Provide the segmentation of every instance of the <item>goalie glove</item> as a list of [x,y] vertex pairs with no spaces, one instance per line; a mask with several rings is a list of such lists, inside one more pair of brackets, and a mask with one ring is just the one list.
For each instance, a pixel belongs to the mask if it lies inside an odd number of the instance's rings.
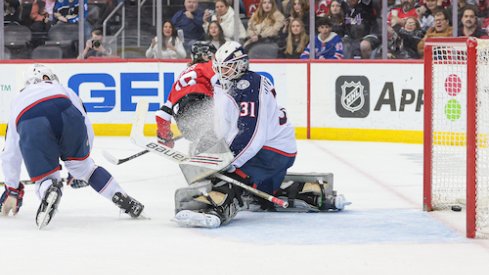
[[173,148],[174,146],[173,134],[170,127],[171,123],[171,122],[164,119],[158,116],[156,116],[157,128],[157,137],[158,143],[168,147]]
[[22,205],[24,193],[24,185],[20,182],[18,188],[7,187],[9,186],[5,185],[5,190],[0,198],[0,210],[1,212],[4,216],[8,216],[11,210],[13,215],[16,215]]

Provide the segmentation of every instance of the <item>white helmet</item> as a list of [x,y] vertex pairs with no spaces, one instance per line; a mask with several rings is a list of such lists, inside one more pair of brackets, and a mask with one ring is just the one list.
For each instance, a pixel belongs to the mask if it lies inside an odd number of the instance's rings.
[[238,78],[242,75],[248,70],[249,64],[249,59],[242,46],[238,42],[232,41],[228,41],[221,46],[217,51],[214,56],[213,63],[213,67],[214,71],[218,74],[220,82],[229,81]]
[[59,82],[58,78],[47,66],[40,64],[34,64],[28,68],[25,73],[25,84],[28,85],[35,84],[43,81],[48,80]]

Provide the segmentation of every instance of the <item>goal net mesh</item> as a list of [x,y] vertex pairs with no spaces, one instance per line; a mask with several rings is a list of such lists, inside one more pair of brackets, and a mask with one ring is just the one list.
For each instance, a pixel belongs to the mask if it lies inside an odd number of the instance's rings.
[[477,40],[476,73],[476,102],[475,110],[467,110],[467,47],[465,43],[441,43],[432,47],[432,152],[432,175],[431,184],[432,198],[431,202],[434,210],[445,210],[452,206],[466,203],[467,177],[467,111],[475,111],[476,141],[477,145],[476,158],[476,197],[475,201],[476,231],[476,237],[489,238],[489,94],[489,40]]

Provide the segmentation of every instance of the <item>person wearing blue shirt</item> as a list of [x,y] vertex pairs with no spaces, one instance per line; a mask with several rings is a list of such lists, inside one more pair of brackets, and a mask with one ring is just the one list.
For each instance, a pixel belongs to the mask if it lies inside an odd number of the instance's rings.
[[[315,39],[315,59],[343,59],[344,55],[343,48],[343,44],[340,36],[333,32],[332,31],[332,23],[329,18],[324,17],[317,20],[317,26],[318,34]],[[302,59],[308,59],[310,56],[310,42],[300,57]]]
[[203,27],[203,11],[198,9],[198,0],[185,0],[183,9],[175,13],[171,20],[174,26],[179,30],[183,30],[184,40],[184,47],[186,50],[187,54],[190,53],[191,46],[195,41],[202,40],[205,33]]

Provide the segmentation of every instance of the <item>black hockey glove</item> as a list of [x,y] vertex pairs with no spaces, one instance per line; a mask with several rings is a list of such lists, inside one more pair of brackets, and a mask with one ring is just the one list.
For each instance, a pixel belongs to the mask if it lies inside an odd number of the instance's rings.
[[7,187],[9,186],[5,185],[5,190],[0,198],[0,210],[3,215],[8,216],[11,210],[13,215],[16,215],[20,209],[22,205],[24,193],[24,185],[20,182],[18,188]]

